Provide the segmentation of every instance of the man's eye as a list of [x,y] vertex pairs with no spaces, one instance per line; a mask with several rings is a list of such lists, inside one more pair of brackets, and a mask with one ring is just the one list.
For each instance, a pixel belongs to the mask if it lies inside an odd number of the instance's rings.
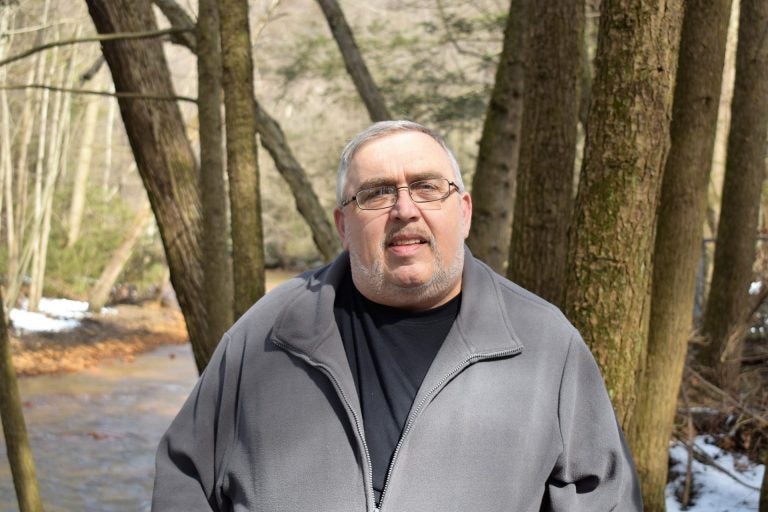
[[392,187],[386,186],[382,187],[378,187],[366,190],[366,195],[370,198],[374,198],[383,196],[392,195],[393,193]]
[[415,182],[410,185],[409,188],[414,191],[423,191],[427,192],[439,190],[439,184],[435,182],[429,181],[418,181],[420,182]]

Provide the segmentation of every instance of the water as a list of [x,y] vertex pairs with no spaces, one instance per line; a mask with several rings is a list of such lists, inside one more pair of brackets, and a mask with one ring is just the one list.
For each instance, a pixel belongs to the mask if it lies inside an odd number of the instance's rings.
[[[154,469],[154,453],[160,438],[194,385],[197,374],[189,345],[163,347],[135,358],[133,362],[114,362],[73,374],[32,377],[19,380],[20,391],[43,501],[46,512],[81,511],[108,512],[149,510]],[[17,504],[4,439],[0,435],[0,511],[17,511]]]

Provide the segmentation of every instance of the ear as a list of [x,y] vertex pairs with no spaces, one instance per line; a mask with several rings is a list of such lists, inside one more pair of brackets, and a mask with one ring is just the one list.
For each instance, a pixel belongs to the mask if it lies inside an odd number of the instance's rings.
[[463,233],[465,240],[468,236],[470,231],[472,215],[472,203],[470,194],[467,192],[463,192],[460,199],[461,203],[461,207],[463,222],[464,233]]
[[342,243],[343,248],[347,251],[348,247],[346,236],[346,228],[344,214],[340,207],[336,207],[333,211],[334,220],[337,232]]

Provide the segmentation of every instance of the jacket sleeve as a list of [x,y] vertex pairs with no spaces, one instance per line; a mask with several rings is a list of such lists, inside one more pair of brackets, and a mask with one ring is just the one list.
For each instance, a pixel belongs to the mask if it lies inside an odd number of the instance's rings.
[[637,477],[632,459],[614,412],[597,365],[585,343],[575,334],[571,340],[561,383],[559,402],[559,418],[562,441],[562,452],[547,483],[547,494],[549,508],[545,505],[544,510],[555,512],[642,512],[642,502]]
[[216,496],[217,477],[232,428],[235,390],[226,388],[238,385],[232,382],[233,376],[226,371],[230,340],[226,334],[190,395],[161,440],[156,455],[156,469],[152,502],[152,512],[178,511],[183,512],[219,511]]

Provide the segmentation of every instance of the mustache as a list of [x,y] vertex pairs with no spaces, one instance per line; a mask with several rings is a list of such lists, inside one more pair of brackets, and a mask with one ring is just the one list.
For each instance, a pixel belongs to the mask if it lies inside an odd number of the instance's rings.
[[418,238],[426,241],[430,247],[434,247],[434,239],[431,233],[424,229],[411,227],[405,228],[400,227],[398,228],[394,228],[388,231],[382,243],[382,247],[385,248],[389,246],[396,237]]

